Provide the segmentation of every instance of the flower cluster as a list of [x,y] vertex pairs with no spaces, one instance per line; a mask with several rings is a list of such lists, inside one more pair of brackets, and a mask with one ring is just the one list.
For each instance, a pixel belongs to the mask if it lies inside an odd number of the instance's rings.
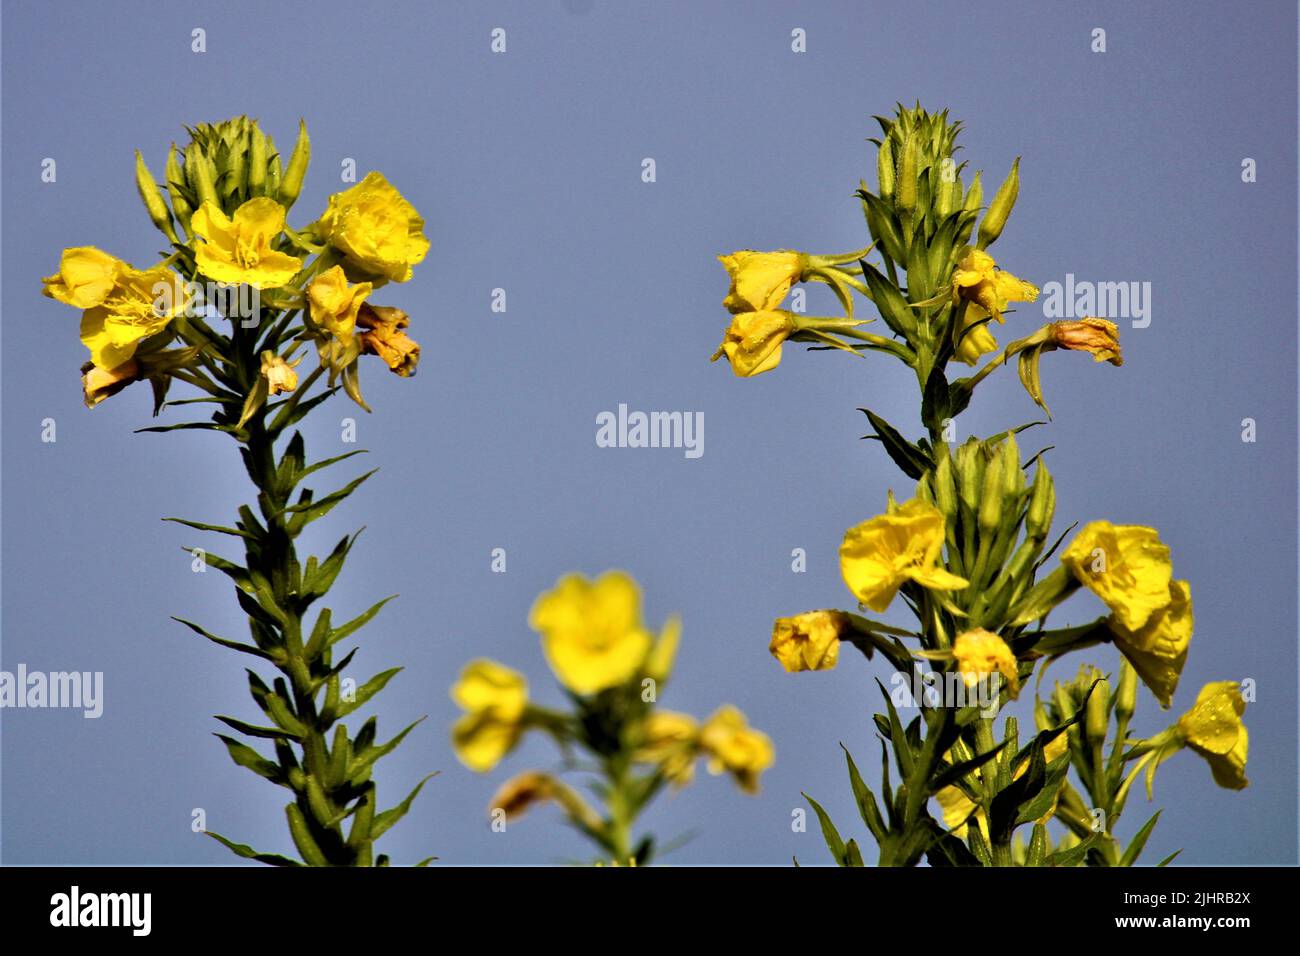
[[[154,414],[171,405],[214,409],[210,419],[142,429],[153,432],[198,428],[232,436],[257,491],[256,508],[243,506],[233,527],[171,518],[193,529],[231,536],[244,546],[244,564],[195,548],[191,552],[232,581],[253,642],[232,641],[178,617],[191,631],[227,649],[254,657],[279,671],[269,683],[250,669],[249,690],[265,726],[222,715],[217,719],[252,743],[273,743],[274,760],[238,738],[218,734],[234,762],[293,794],[284,814],[300,860],[258,851],[209,832],[240,857],[277,865],[387,865],[388,857],[374,852],[375,841],[406,813],[424,781],[394,808],[379,810],[373,766],[398,745],[414,725],[381,744],[373,716],[353,735],[342,720],[378,694],[401,668],[387,670],[360,684],[342,675],[355,652],[334,661],[334,647],[376,615],[387,598],[351,620],[335,625],[328,607],[307,623],[308,607],[325,596],[340,573],[356,536],[345,536],[329,555],[298,560],[295,541],[308,524],[323,517],[353,492],[368,473],[321,497],[299,482],[358,451],[308,464],[302,433],[290,429],[341,387],[363,407],[358,368],[361,355],[376,355],[400,377],[415,373],[420,347],[406,335],[407,314],[366,301],[386,281],[406,281],[429,248],[419,213],[378,172],[331,198],[318,220],[298,230],[287,223],[309,164],[310,142],[303,124],[287,163],[256,122],[242,116],[222,123],[195,126],[184,149],[171,147],[163,189],[137,153],[136,185],[150,219],[171,245],[167,257],[143,270],[93,246],[64,249],[57,272],[43,279],[45,295],[82,311],[80,334],[91,360],[82,367],[85,404],[91,408],[135,382],[148,380],[154,388]],[[300,350],[316,346],[320,365],[299,380]],[[191,385],[200,396],[170,402],[166,396],[174,381]],[[311,393],[312,385],[326,373],[331,387]]]
[[560,807],[567,819],[615,863],[644,865],[655,852],[652,838],[633,839],[635,819],[665,785],[680,787],[692,782],[696,762],[703,758],[711,774],[729,773],[742,791],[757,793],[760,776],[774,761],[771,739],[749,726],[743,712],[727,704],[702,723],[687,714],[659,709],[656,698],[673,671],[680,634],[680,622],[672,617],[656,635],[644,625],[638,583],[624,572],[610,571],[592,580],[575,573],[561,578],[554,589],[539,596],[530,613],[529,625],[539,633],[544,656],[566,693],[569,707],[560,711],[532,702],[525,676],[500,663],[480,658],[467,664],[450,694],[465,712],[452,729],[452,744],[460,760],[473,771],[492,771],[529,731],[552,737],[571,765],[573,750],[581,751],[600,778],[596,790],[605,805],[598,811],[556,774],[530,769],[505,783],[491,801],[490,810],[513,819],[535,804],[550,802]]
[[[849,770],[863,819],[880,848],[880,864],[1035,865],[1127,865],[1137,858],[1155,819],[1125,848],[1112,834],[1133,780],[1184,748],[1206,757],[1220,786],[1244,787],[1247,733],[1240,719],[1247,699],[1233,681],[1206,685],[1192,710],[1167,730],[1145,740],[1129,733],[1140,682],[1167,709],[1174,698],[1194,627],[1190,585],[1174,578],[1169,549],[1154,529],[1095,520],[1077,533],[1051,569],[1046,566],[1065,536],[1049,546],[1056,487],[1041,454],[1022,462],[1016,436],[1038,422],[956,444],[954,423],[982,381],[1015,356],[1027,394],[1045,410],[1038,362],[1053,350],[1087,351],[1098,362],[1122,365],[1117,326],[1104,318],[1053,322],[1000,348],[989,325],[1006,323],[1013,304],[1035,301],[1038,287],[1000,268],[988,249],[1001,236],[1020,191],[1019,159],[986,208],[978,172],[967,187],[953,158],[959,125],[940,114],[900,107],[878,141],[877,189],[858,191],[872,243],[855,258],[746,251],[721,257],[731,284],[723,305],[734,315],[719,352],[741,378],[773,370],[788,339],[848,352],[885,351],[916,372],[925,436],[913,440],[867,408],[872,434],[917,491],[901,506],[890,493],[886,511],[847,530],[839,550],[840,570],[857,610],[821,609],[776,619],[768,648],[786,672],[835,669],[844,641],[924,683],[919,719],[904,727],[890,696],[876,722],[903,779],[893,788],[887,771],[882,782],[885,815],[849,756]],[[1036,733],[1023,747],[1014,717],[1005,718],[999,743],[993,720],[1034,674],[1062,655],[1109,642],[1122,654],[1114,695],[1109,676],[1090,666],[1035,707]],[[844,306],[843,317],[808,318],[778,309],[794,284],[814,279],[831,283]],[[1110,613],[1087,624],[1049,630],[1047,616],[1084,588],[1099,597]],[[849,866],[863,862],[855,840],[843,841],[825,812],[810,798],[836,861]],[[864,295],[889,331],[888,337],[862,333],[852,302]],[[857,612],[886,612],[900,596],[917,621],[913,628],[897,628]],[[991,706],[960,693],[946,696],[942,689],[989,689]],[[992,358],[966,377],[948,378],[954,362],[973,367],[992,352]],[[1055,843],[1046,826],[1057,820],[1066,831]],[[1095,828],[1091,807],[1105,809],[1104,828]],[[1024,824],[1033,829],[1027,844],[1016,830]]]

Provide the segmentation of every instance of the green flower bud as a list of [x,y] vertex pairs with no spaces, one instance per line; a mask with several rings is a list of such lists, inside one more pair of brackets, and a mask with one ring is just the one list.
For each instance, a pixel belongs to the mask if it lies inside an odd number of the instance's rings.
[[877,161],[878,181],[878,192],[881,198],[886,202],[892,201],[895,189],[896,173],[892,146],[890,138],[886,136],[881,143],[878,149]]
[[1040,458],[1037,464],[1026,519],[1026,528],[1029,535],[1038,538],[1045,538],[1052,522],[1054,511],[1054,485],[1044,461]]
[[290,208],[299,196],[310,159],[311,148],[305,121],[300,120],[299,134],[280,183],[279,194],[279,201],[286,209]]
[[956,489],[954,483],[952,463],[949,454],[943,453],[940,458],[933,475],[934,496],[936,505],[945,516],[950,519],[956,516],[958,508]]
[[979,510],[980,502],[980,494],[985,464],[981,446],[977,441],[969,440],[958,449],[956,465],[960,498],[967,509],[973,514]]
[[1085,716],[1085,731],[1089,740],[1095,744],[1104,741],[1108,730],[1108,713],[1110,701],[1110,690],[1108,681],[1104,676],[1098,679],[1087,700]]
[[1002,444],[1001,449],[1002,491],[1005,498],[1014,499],[1018,497],[1024,489],[1025,485],[1024,474],[1020,466],[1020,457],[1017,443],[1013,434],[1009,434]]
[[978,509],[978,525],[982,532],[992,532],[998,527],[1001,517],[1003,503],[1002,492],[1002,457],[998,456],[991,459],[985,467],[981,496]]
[[905,220],[914,212],[917,202],[917,183],[919,159],[919,140],[916,134],[908,135],[903,145],[898,171],[895,200],[895,206]]
[[1000,236],[1017,199],[1019,186],[1019,175],[1018,171],[1019,157],[1017,157],[1009,174],[1000,187],[979,227],[978,234],[978,248],[983,249],[992,244]]
[[176,147],[173,143],[169,150],[165,170],[168,191],[173,212],[188,236],[190,232],[190,219],[193,208],[183,195],[182,190],[185,184],[185,178],[176,157]]
[[1119,682],[1116,697],[1116,712],[1120,720],[1126,722],[1132,717],[1135,711],[1138,685],[1138,677],[1135,669],[1128,663],[1127,659],[1121,658]]
[[152,222],[170,241],[176,242],[177,238],[173,225],[170,212],[158,186],[143,159],[141,152],[136,150],[136,183],[138,191]]
[[197,145],[192,143],[185,151],[185,172],[187,183],[195,195],[197,207],[209,201],[220,207],[214,184],[214,173],[209,161],[203,156]]
[[267,139],[258,126],[253,126],[249,134],[249,148],[247,162],[247,179],[248,195],[252,197],[265,195],[265,189],[267,174]]
[[963,209],[967,211],[978,211],[982,204],[982,192],[981,173],[977,171],[971,185],[966,193],[963,205]]

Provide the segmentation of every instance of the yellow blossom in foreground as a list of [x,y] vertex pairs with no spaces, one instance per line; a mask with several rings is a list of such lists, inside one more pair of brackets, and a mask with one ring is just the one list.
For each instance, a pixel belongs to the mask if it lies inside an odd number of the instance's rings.
[[646,717],[641,728],[641,742],[634,755],[637,761],[659,765],[667,779],[676,786],[684,786],[693,779],[699,732],[699,726],[695,718],[687,714],[666,710],[654,709]]
[[774,761],[774,748],[768,736],[750,727],[742,711],[731,705],[724,705],[711,716],[700,731],[699,740],[701,748],[709,757],[708,768],[711,774],[731,773],[743,791],[757,793],[759,777]]
[[1118,326],[1114,322],[1094,317],[1085,317],[1079,320],[1061,321],[1050,323],[1048,330],[1049,341],[1059,349],[1086,351],[1092,354],[1097,362],[1105,361],[1119,367],[1123,364],[1119,340]]
[[102,369],[91,363],[86,363],[82,369],[82,381],[85,404],[87,408],[93,408],[109,397],[116,394],[138,379],[140,366],[133,358],[111,370]]
[[982,680],[995,673],[1000,674],[1008,684],[1012,698],[1018,695],[1019,687],[1018,663],[1011,649],[1000,636],[981,628],[976,628],[958,635],[952,647],[953,656],[963,681],[967,687],[974,687]]
[[217,282],[246,284],[258,289],[282,287],[288,284],[301,268],[302,260],[271,248],[272,244],[284,229],[286,209],[269,197],[257,197],[244,202],[230,218],[212,202],[205,202],[192,216],[191,229],[205,241],[196,245],[195,260],[200,273]]
[[522,674],[491,660],[477,659],[466,665],[451,692],[452,699],[467,712],[452,728],[453,747],[459,759],[472,770],[482,772],[490,770],[514,747],[523,731],[523,720],[528,698],[527,683]]
[[185,308],[186,298],[183,282],[178,274],[161,264],[145,270],[138,270],[124,264],[112,289],[100,303],[87,309],[83,314],[80,326],[80,340],[91,351],[91,360],[99,369],[110,370],[121,366],[133,357],[142,341],[166,329],[174,317]]
[[261,358],[260,374],[266,380],[268,392],[271,396],[295,390],[298,384],[298,378],[294,369],[300,363],[301,357],[292,363],[287,362],[284,358],[267,350],[262,353]]
[[538,597],[530,612],[529,625],[541,634],[543,650],[554,673],[566,687],[578,694],[592,694],[623,683],[635,675],[645,659],[651,646],[651,636],[642,623],[639,587],[628,574],[610,570],[592,582],[577,573],[560,578],[555,589]]
[[724,340],[712,357],[711,362],[725,355],[735,375],[739,377],[751,377],[776,368],[780,363],[782,345],[796,328],[789,313],[782,311],[755,311],[735,315],[724,336]]
[[336,266],[324,272],[313,280],[307,290],[310,326],[315,335],[321,364],[329,367],[332,374],[341,371],[353,363],[361,352],[361,344],[355,332],[360,309],[373,288],[372,283],[362,282],[350,286],[341,267]]
[[1086,526],[1061,556],[1062,561],[1082,584],[1094,592],[1114,613],[1119,625],[1130,631],[1140,630],[1152,615],[1169,604],[1172,569],[1169,549],[1161,542],[1155,529],[1141,526],[1114,525],[1107,521],[1095,521]]
[[952,278],[953,298],[954,305],[962,300],[968,301],[967,318],[971,319],[971,311],[975,310],[976,319],[990,316],[999,323],[1003,323],[1002,311],[1012,302],[1033,302],[1039,293],[1037,287],[1005,271],[998,269],[992,256],[981,250],[969,248],[954,270]]
[[769,650],[787,672],[826,670],[833,669],[838,661],[840,637],[846,626],[847,617],[843,612],[832,610],[815,610],[790,617],[775,619]]
[[1201,690],[1192,709],[1179,718],[1176,727],[1188,747],[1203,756],[1209,764],[1216,783],[1225,788],[1240,790],[1248,785],[1245,770],[1248,753],[1248,732],[1241,718],[1246,705],[1236,681],[1223,681],[1206,684]]
[[882,612],[888,607],[900,586],[910,580],[928,588],[939,590],[955,590],[967,587],[969,582],[945,570],[939,563],[945,536],[945,524],[943,514],[932,505],[919,499],[914,499],[886,513],[868,520],[847,531],[839,551],[842,576],[850,591],[865,605],[875,611]]
[[806,255],[793,251],[759,252],[752,250],[743,250],[718,257],[731,279],[731,285],[723,305],[733,313],[760,312],[775,309],[784,299],[792,285],[800,280],[807,263]]
[[408,377],[416,374],[420,356],[420,345],[401,331],[409,326],[409,316],[403,311],[393,307],[372,306],[367,303],[362,306],[356,317],[357,326],[364,331],[357,333],[362,353],[378,355],[394,373],[402,377]]
[[978,307],[970,306],[967,311],[963,326],[968,329],[958,343],[954,356],[960,361],[972,366],[976,364],[980,356],[995,351],[999,343],[989,330],[987,322],[972,328],[983,318],[988,317]]
[[97,248],[88,246],[65,249],[62,253],[59,272],[42,279],[44,295],[76,308],[87,309],[102,304],[113,290],[120,274],[130,268],[125,262]]
[[1151,690],[1163,707],[1169,708],[1187,657],[1189,644],[1193,631],[1193,612],[1189,582],[1176,580],[1170,584],[1168,605],[1152,613],[1145,624],[1137,630],[1128,630],[1116,620],[1110,621],[1114,644],[1129,661],[1140,678]]
[[353,187],[330,197],[328,207],[317,225],[321,234],[356,266],[377,279],[405,282],[411,278],[413,266],[423,261],[431,245],[423,233],[424,221],[412,205],[379,172],[371,172]]

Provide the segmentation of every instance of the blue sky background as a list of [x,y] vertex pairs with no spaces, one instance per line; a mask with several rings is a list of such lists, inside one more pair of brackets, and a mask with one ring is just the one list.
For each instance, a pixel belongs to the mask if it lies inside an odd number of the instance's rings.
[[[843,529],[883,510],[887,489],[910,490],[877,445],[862,442],[864,404],[916,434],[915,384],[896,363],[789,349],[778,372],[745,382],[707,361],[726,323],[718,253],[748,246],[838,252],[866,244],[854,188],[874,167],[872,115],[914,99],[966,121],[963,157],[986,172],[986,196],[1022,155],[1021,200],[996,252],[1002,264],[1030,280],[1150,281],[1152,325],[1123,331],[1122,370],[1064,352],[1045,357],[1042,375],[1056,421],[1025,435],[1027,452],[1051,443],[1060,526],[1101,517],[1157,526],[1194,591],[1197,629],[1183,683],[1169,715],[1146,703],[1135,726],[1155,732],[1188,707],[1205,680],[1255,678],[1248,791],[1220,791],[1200,758],[1184,753],[1161,769],[1154,807],[1168,806],[1147,850],[1151,863],[1182,846],[1185,864],[1296,861],[1296,16],[1291,4],[670,3],[356,4],[324,1],[301,5],[5,2],[3,24],[3,668],[104,671],[107,702],[99,721],[68,711],[4,711],[0,850],[6,863],[230,863],[226,850],[190,831],[191,809],[204,807],[209,827],[268,851],[288,851],[281,792],[229,763],[212,713],[255,718],[240,661],[168,620],[175,613],[235,637],[244,624],[221,574],[193,575],[183,545],[220,545],[159,517],[225,522],[250,493],[232,442],[210,434],[132,435],[149,422],[148,389],[137,386],[90,413],[80,405],[77,314],[37,294],[63,247],[91,243],[140,263],[162,248],[133,191],[133,150],[140,147],[157,173],[182,124],[250,113],[287,149],[300,115],[309,123],[316,157],[292,222],[306,223],[338,188],[342,158],[385,173],[425,215],[433,250],[410,284],[385,289],[380,301],[406,309],[425,351],[419,377],[404,381],[367,366],[370,417],[335,399],[307,427],[313,458],[340,453],[339,419],[353,416],[377,477],[315,529],[316,548],[367,525],[330,605],[348,615],[390,592],[402,594],[365,633],[356,673],[407,667],[380,699],[381,733],[430,716],[377,774],[388,803],[429,770],[443,771],[382,846],[401,864],[435,853],[448,863],[548,862],[585,855],[583,842],[546,809],[498,834],[487,828],[486,801],[510,772],[554,763],[548,744],[530,740],[489,777],[466,772],[450,752],[448,687],[466,659],[488,654],[527,672],[537,699],[560,702],[525,616],[534,597],[565,571],[625,567],[642,581],[651,622],[681,612],[685,641],[663,705],[703,716],[732,701],[774,737],[778,759],[757,799],[705,774],[644,820],[661,837],[700,831],[669,863],[824,863],[820,835],[790,830],[805,789],[861,840],[838,740],[875,771],[876,664],[848,653],[836,672],[787,676],[765,651],[773,616],[850,602],[835,561]],[[705,412],[705,454],[596,447],[594,416],[618,406]],[[982,388],[960,429],[984,435],[1038,417],[1009,369]],[[1089,621],[1101,606],[1085,593],[1064,608],[1060,621]],[[1024,334],[1044,321],[1038,304],[1010,316],[1007,334]],[[1151,812],[1135,793],[1120,830],[1130,834]],[[508,53],[489,53],[491,28],[508,30]],[[508,574],[489,572],[494,547],[508,549]],[[808,550],[808,573],[790,573],[792,548]],[[508,290],[508,313],[489,311],[494,287]],[[1258,161],[1258,183],[1240,181],[1242,158]],[[834,308],[824,289],[812,290],[809,311]],[[207,29],[207,53],[190,52],[193,28]],[[57,183],[40,182],[43,158],[57,159]],[[642,158],[656,159],[658,182],[640,181]],[[1093,28],[1107,30],[1107,53],[1090,52]],[[794,27],[807,30],[807,54],[790,51]],[[39,441],[43,418],[57,421],[57,443]],[[1244,417],[1257,420],[1258,442],[1240,441]],[[1089,659],[1114,667],[1109,647]]]

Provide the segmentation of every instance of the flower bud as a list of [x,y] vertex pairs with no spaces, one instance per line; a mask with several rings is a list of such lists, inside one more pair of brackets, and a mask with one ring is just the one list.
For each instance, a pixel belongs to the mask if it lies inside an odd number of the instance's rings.
[[895,189],[896,173],[891,139],[887,135],[879,145],[877,158],[878,176],[878,192],[882,200],[888,203],[893,199]]
[[299,134],[280,183],[279,192],[279,201],[288,210],[299,196],[310,159],[311,148],[305,121],[300,120]]
[[1119,720],[1126,722],[1132,717],[1135,711],[1138,682],[1137,672],[1125,659],[1121,659],[1120,666],[1120,674],[1116,697],[1116,712]]
[[247,179],[248,195],[252,197],[265,195],[267,172],[267,140],[261,129],[254,125],[249,132],[249,148],[247,162]]
[[1001,233],[1017,199],[1019,186],[1019,175],[1018,171],[1019,157],[1017,157],[1007,177],[1000,187],[989,207],[988,211],[980,224],[978,232],[978,246],[982,249],[995,242]]
[[185,182],[185,178],[176,157],[176,147],[174,143],[169,150],[165,170],[165,176],[172,209],[177,219],[186,233],[190,234],[190,220],[193,209],[180,191]]
[[986,465],[978,511],[978,524],[981,531],[992,532],[997,528],[1000,521],[1003,503],[1001,487],[1003,466],[1001,455],[991,459]]
[[138,191],[152,222],[172,243],[177,241],[169,210],[158,187],[142,157],[141,152],[136,150],[136,183]]
[[203,156],[197,144],[192,143],[185,149],[185,174],[189,186],[195,195],[197,206],[201,206],[207,201],[221,208],[214,185],[214,173],[209,161]]
[[1045,538],[1050,528],[1054,514],[1054,483],[1041,457],[1037,464],[1026,519],[1026,528],[1029,535],[1036,538]]
[[979,442],[970,440],[957,450],[957,469],[958,485],[961,501],[971,513],[978,512],[980,504],[980,490],[983,478],[984,464],[984,456]]
[[1088,739],[1095,744],[1105,740],[1108,728],[1108,712],[1110,700],[1110,690],[1108,680],[1103,676],[1096,681],[1087,700],[1085,716],[1085,729]]
[[895,200],[895,205],[905,221],[915,209],[917,201],[917,182],[919,158],[919,143],[916,133],[905,135],[898,171]]
[[963,205],[963,210],[970,212],[978,211],[982,204],[982,188],[981,173],[977,171],[971,185],[967,191]]
[[1002,491],[1005,498],[1013,499],[1019,496],[1025,487],[1024,473],[1020,466],[1020,459],[1018,445],[1013,434],[1009,434],[1001,446]]
[[957,514],[957,498],[953,475],[953,467],[950,456],[944,452],[940,458],[933,475],[933,490],[935,503],[939,509],[949,520]]

